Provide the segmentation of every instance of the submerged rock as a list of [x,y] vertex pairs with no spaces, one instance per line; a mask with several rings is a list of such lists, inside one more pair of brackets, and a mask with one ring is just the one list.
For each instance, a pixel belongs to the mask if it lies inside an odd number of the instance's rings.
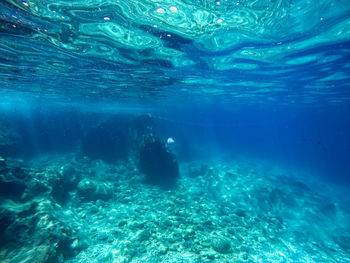
[[113,197],[113,189],[109,184],[105,183],[99,183],[97,186],[96,192],[94,193],[94,197],[95,199],[108,200]]
[[112,163],[127,158],[129,154],[130,150],[130,142],[131,138],[130,133],[131,120],[130,116],[124,115],[116,115],[92,128],[88,130],[82,140],[82,150],[83,154],[93,159],[100,159]]
[[6,230],[15,220],[15,213],[8,211],[4,209],[0,208],[0,236],[2,237],[0,240],[0,244],[1,244],[6,241],[6,238],[4,238],[4,234]]
[[87,197],[89,196],[96,191],[97,187],[95,183],[92,181],[88,179],[82,179],[78,184],[78,185],[77,189],[79,194],[83,197]]
[[146,174],[148,182],[168,187],[174,186],[179,176],[179,167],[174,155],[170,152],[169,152],[164,143],[163,143],[157,138],[152,138],[146,142],[140,152],[139,169],[142,173]]
[[139,147],[139,143],[141,139],[145,134],[149,133],[153,126],[153,119],[148,115],[143,115],[137,116],[125,114],[117,114],[109,117],[107,120],[101,122],[97,125],[87,130],[82,140],[82,153],[92,159],[99,159],[111,163],[121,160],[126,160],[136,152]]
[[143,242],[144,241],[148,240],[150,237],[151,236],[150,231],[146,230],[144,230],[140,232],[136,238],[136,240]]
[[26,188],[26,187],[25,183],[20,180],[14,179],[16,178],[8,179],[3,178],[5,177],[0,176],[0,196],[16,200],[19,200],[24,192]]
[[68,193],[65,191],[63,179],[62,178],[58,178],[60,179],[53,182],[52,188],[51,195],[57,203],[61,204],[61,205],[65,203],[68,197]]
[[70,191],[76,188],[77,185],[80,179],[80,173],[79,175],[73,165],[72,165],[69,164],[63,167],[62,168],[62,177],[65,191]]
[[33,247],[24,247],[17,250],[15,252],[10,262],[26,262],[24,263],[31,262],[55,262],[55,258],[57,258],[55,247],[54,247],[49,243],[45,244],[41,244],[37,246]]
[[232,249],[230,241],[226,239],[220,238],[213,240],[212,245],[213,249],[219,253],[224,254],[231,253],[232,251]]
[[77,188],[79,195],[83,200],[90,201],[101,199],[102,200],[106,200],[110,199],[113,195],[113,190],[111,186],[105,183],[97,182],[87,179],[82,179],[78,184]]

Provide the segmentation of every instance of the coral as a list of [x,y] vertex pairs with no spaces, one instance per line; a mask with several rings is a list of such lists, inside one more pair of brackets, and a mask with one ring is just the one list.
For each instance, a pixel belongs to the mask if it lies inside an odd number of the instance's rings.
[[[23,196],[17,199],[10,195],[1,197],[0,214],[0,262],[65,262],[69,263],[90,262],[233,262],[305,262],[342,262],[349,257],[349,230],[348,225],[349,211],[328,197],[317,193],[313,183],[303,182],[305,186],[292,179],[286,180],[283,172],[267,173],[265,169],[243,169],[241,164],[207,164],[203,169],[201,164],[192,163],[185,166],[175,188],[165,190],[152,184],[142,184],[144,174],[139,173],[133,163],[110,164],[99,161],[66,156],[61,158],[51,158],[45,162],[37,161],[36,165],[21,169],[20,176],[12,171],[22,162],[5,160],[6,167],[1,176],[8,181],[24,180],[26,187]],[[153,169],[158,171],[159,153],[164,160],[174,160],[172,155],[160,140],[154,137],[143,144],[154,156],[149,153],[155,161]],[[60,194],[64,195],[65,201],[60,202]],[[70,185],[69,191],[65,185]]]

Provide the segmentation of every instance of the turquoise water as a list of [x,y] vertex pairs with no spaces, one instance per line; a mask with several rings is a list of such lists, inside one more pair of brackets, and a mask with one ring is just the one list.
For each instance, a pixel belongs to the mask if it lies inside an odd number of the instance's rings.
[[222,103],[276,103],[280,104],[317,103],[348,103],[349,63],[349,5],[346,0],[309,2],[299,1],[176,1],[76,1],[72,3],[65,1],[6,1],[1,3],[1,84],[6,91],[23,91],[55,96],[79,97],[83,95],[99,101],[113,98],[113,103],[124,98],[128,104],[132,99],[139,102],[169,99],[169,100],[187,98],[189,102],[218,101]]
[[112,263],[159,262],[285,262],[350,263],[350,135],[350,3],[346,0],[295,1],[287,0],[262,1],[150,0],[84,0],[70,1],[33,0],[29,1],[1,0],[0,5],[0,262],[108,262]]

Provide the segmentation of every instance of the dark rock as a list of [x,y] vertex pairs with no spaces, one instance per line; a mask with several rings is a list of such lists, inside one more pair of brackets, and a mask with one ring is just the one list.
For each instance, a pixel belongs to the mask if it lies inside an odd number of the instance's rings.
[[240,217],[246,217],[246,212],[244,210],[240,209],[239,208],[236,212],[236,215]]
[[55,247],[47,243],[46,244],[42,244],[32,247],[22,247],[16,250],[16,252],[13,257],[10,262],[57,262],[57,257]]
[[17,210],[17,213],[18,217],[25,218],[29,217],[35,214],[37,206],[37,203],[35,202],[31,203],[27,202],[29,203],[24,203],[26,204],[21,207],[21,210]]
[[63,179],[61,178],[60,178],[53,183],[52,188],[51,195],[57,203],[61,204],[61,205],[65,204],[66,201],[68,196],[68,193],[65,191]]
[[168,252],[168,248],[162,244],[158,247],[158,251],[160,255],[164,255]]
[[168,227],[167,228],[172,226],[172,222],[168,219],[167,219],[163,221],[163,224],[166,226],[164,227]]
[[230,241],[222,238],[217,238],[219,239],[215,239],[212,244],[214,250],[218,252],[219,253],[224,254],[231,253],[232,251],[231,245]]
[[97,188],[93,196],[93,198],[97,200],[98,199],[104,200],[106,201],[110,199],[113,195],[113,190],[110,186],[105,183],[101,183],[97,185]]
[[30,190],[34,195],[38,195],[47,192],[49,189],[49,187],[42,182],[40,181],[34,181],[34,180],[29,182],[28,187]]
[[82,179],[78,184],[77,188],[79,195],[83,200],[87,201],[106,200],[110,199],[113,195],[113,190],[110,186],[105,183],[96,182],[88,179]]
[[151,235],[149,231],[147,230],[142,230],[144,231],[140,232],[137,238],[137,240],[139,240],[141,242],[145,241],[149,239]]
[[99,159],[103,160],[107,162],[113,163],[119,160],[126,159],[128,158],[131,148],[131,142],[132,138],[131,133],[132,125],[132,120],[131,116],[127,115],[116,115],[111,117],[106,121],[103,122],[87,131],[85,135],[82,140],[82,150],[83,154],[93,159]]
[[23,242],[23,237],[27,235],[29,227],[29,226],[21,220],[17,220],[17,216],[15,211],[3,210],[2,208],[0,219],[1,228],[0,235],[1,233],[0,244],[6,245],[15,244],[17,244]]
[[190,243],[192,242],[186,241],[182,244],[184,246],[182,247],[188,248],[186,249],[191,248],[192,244]]
[[67,165],[63,167],[62,171],[62,175],[64,187],[64,190],[68,192],[71,191],[76,188],[77,185],[80,179],[80,174],[77,173],[76,170],[73,165]]
[[62,170],[62,175],[65,183],[70,183],[75,176],[76,171],[73,165],[65,165]]
[[139,166],[139,170],[147,176],[147,181],[150,183],[156,184],[167,187],[171,187],[174,186],[179,176],[179,169],[178,164],[173,154],[169,152],[164,143],[161,142],[159,138],[152,137],[146,141],[143,147],[140,152]]
[[213,226],[213,225],[212,221],[208,220],[206,220],[203,224],[203,225],[208,226]]
[[194,253],[199,255],[202,250],[201,248],[195,245],[191,246],[191,251]]
[[21,167],[13,167],[15,168],[11,169],[11,172],[14,177],[21,179],[26,179],[27,174],[25,170]]
[[6,179],[0,176],[0,196],[16,200],[19,200],[22,196],[26,187],[25,183],[19,180],[12,179]]
[[215,260],[215,255],[213,254],[205,254],[207,255],[203,255],[208,259],[211,260]]
[[123,220],[124,221],[120,221],[118,225],[120,227],[122,227],[126,225],[127,223],[127,221]]
[[61,254],[65,260],[69,259],[77,255],[80,251],[72,247],[73,240],[63,236],[61,240],[59,240],[57,249],[56,253]]
[[78,185],[77,189],[80,196],[84,198],[89,199],[91,198],[91,195],[95,193],[97,188],[96,184],[92,181],[88,179],[82,179],[78,184]]
[[3,236],[5,231],[8,227],[11,224],[15,221],[15,217],[14,213],[12,213],[8,211],[1,209],[0,210],[0,236],[1,236],[0,240],[0,244],[4,242],[4,238]]

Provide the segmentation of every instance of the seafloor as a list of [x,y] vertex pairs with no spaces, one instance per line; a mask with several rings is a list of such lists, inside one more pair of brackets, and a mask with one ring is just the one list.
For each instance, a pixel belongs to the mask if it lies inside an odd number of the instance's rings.
[[194,162],[181,164],[181,177],[176,188],[168,190],[145,183],[132,162],[112,165],[82,157],[76,154],[43,157],[27,163],[17,159],[0,159],[2,177],[0,262],[9,262],[176,262],[350,262],[350,212],[346,202],[340,203],[336,196],[345,194],[327,184],[308,178],[298,179],[296,172],[270,166],[265,163],[242,161],[204,163]]

